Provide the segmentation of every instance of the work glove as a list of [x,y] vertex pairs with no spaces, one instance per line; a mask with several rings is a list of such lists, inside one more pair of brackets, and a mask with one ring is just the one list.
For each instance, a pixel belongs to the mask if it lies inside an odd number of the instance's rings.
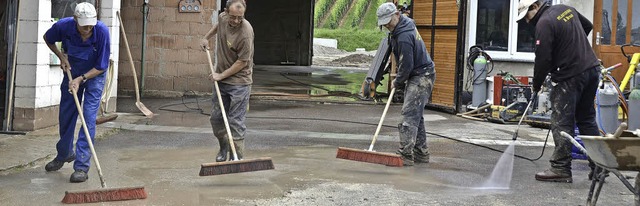
[[535,85],[531,87],[531,90],[532,94],[536,94],[541,90],[541,86],[535,86]]

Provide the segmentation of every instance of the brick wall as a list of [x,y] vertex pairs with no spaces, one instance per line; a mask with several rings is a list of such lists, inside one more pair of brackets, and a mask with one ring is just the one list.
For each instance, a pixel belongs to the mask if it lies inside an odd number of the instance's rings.
[[[211,16],[216,8],[216,0],[202,0],[202,13],[178,13],[179,0],[160,0],[158,1],[150,1],[147,28],[145,57],[143,94],[151,96],[160,94],[164,91],[169,92],[174,91],[180,93],[188,91],[211,92],[211,84],[207,79],[209,72],[208,62],[206,57],[206,53],[199,48],[200,39],[211,29]],[[142,9],[143,0],[128,0],[122,2],[121,12],[134,63],[139,82],[141,80],[141,52],[142,22],[143,18]],[[131,94],[134,89],[133,78],[129,61],[124,44],[120,44],[120,55],[119,59],[118,86],[120,92]]]

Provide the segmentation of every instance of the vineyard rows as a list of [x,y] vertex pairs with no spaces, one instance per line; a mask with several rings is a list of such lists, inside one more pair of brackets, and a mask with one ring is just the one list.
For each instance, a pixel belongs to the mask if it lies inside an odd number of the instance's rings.
[[[376,29],[376,11],[378,6],[388,1],[386,0],[317,0],[315,4],[314,19],[314,24],[316,28],[336,29],[341,28],[352,29]],[[405,1],[400,0],[401,3]]]

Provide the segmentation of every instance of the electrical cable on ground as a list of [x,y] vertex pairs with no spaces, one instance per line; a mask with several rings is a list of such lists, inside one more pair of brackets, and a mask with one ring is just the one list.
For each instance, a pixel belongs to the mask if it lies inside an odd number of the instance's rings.
[[[185,96],[183,95],[181,103],[166,104],[158,108],[160,110],[175,112],[186,112],[196,111],[200,114],[208,116],[211,115],[203,111],[199,104],[200,100],[199,101],[196,95],[196,102],[185,102]],[[357,124],[367,125],[371,125],[376,126],[377,124],[373,123],[369,123],[356,121],[344,120],[331,119],[317,118],[307,118],[285,117],[274,117],[252,116],[247,116],[247,118],[256,119],[278,119],[299,120],[322,121],[326,121]],[[431,132],[425,132],[428,134],[439,137],[459,142],[464,143],[498,152],[503,153],[505,152],[491,147],[479,144],[465,141],[444,135]],[[545,139],[541,153],[538,157],[534,158],[530,158],[515,154],[513,155],[516,157],[533,162],[540,159],[544,154],[547,144],[551,129],[549,129]],[[183,110],[168,109],[165,107],[175,106],[177,105],[184,105],[188,110],[187,111]],[[191,103],[195,103],[198,108],[193,108],[186,105]],[[397,128],[396,126],[388,125],[381,125],[384,127],[393,128]]]
[[[284,117],[271,117],[251,116],[247,116],[247,118],[256,119],[280,119],[301,120],[324,121],[340,122],[345,123],[349,123],[367,125],[371,125],[375,126],[378,124],[373,123],[369,123],[356,121],[342,120],[331,119],[315,118],[306,118]],[[431,132],[425,132],[428,134],[439,137],[459,142],[464,143],[498,152],[504,153],[504,151],[493,148],[483,145],[475,143],[465,141],[444,135]],[[530,158],[515,154],[513,155],[516,157],[533,162],[540,159],[543,155],[546,147],[551,130],[549,129],[545,139],[541,153],[538,157],[534,158]],[[397,128],[396,126],[386,125],[381,126],[391,128]]]

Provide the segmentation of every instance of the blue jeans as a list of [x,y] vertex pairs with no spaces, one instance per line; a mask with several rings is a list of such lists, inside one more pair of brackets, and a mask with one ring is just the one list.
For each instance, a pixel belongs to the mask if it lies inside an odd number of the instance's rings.
[[402,122],[398,125],[400,140],[400,146],[398,153],[408,158],[413,158],[413,154],[423,156],[429,155],[426,138],[426,133],[423,116],[425,105],[430,99],[435,80],[435,74],[431,74],[427,76],[414,76],[409,78],[407,82],[404,94],[404,101],[401,113],[403,117]]
[[[68,88],[69,80],[65,75],[60,87],[61,95],[59,114],[59,127],[60,139],[56,145],[57,153],[56,160],[60,161],[64,160],[73,154],[73,147],[74,133],[77,120],[79,114],[74,101],[73,94],[70,93]],[[101,97],[103,91],[105,80],[105,73],[88,80],[79,86],[77,96],[82,106],[84,118],[93,143],[95,138],[96,119]],[[76,144],[76,159],[74,163],[74,170],[80,170],[88,172],[91,161],[91,152],[83,129],[81,127]]]

